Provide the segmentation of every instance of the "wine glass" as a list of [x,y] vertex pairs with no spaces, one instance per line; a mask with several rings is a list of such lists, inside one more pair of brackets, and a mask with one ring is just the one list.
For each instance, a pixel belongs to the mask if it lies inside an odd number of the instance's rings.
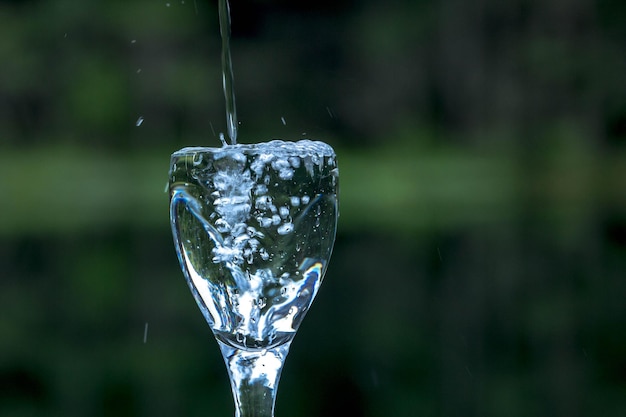
[[182,149],[172,154],[169,185],[171,225],[177,254],[185,277],[196,301],[215,336],[227,366],[236,408],[236,417],[272,417],[280,374],[291,343],[322,282],[334,243],[338,213],[337,199],[338,175],[335,153],[329,145],[315,141],[288,142],[275,140],[267,143],[227,145],[220,148],[195,147]]

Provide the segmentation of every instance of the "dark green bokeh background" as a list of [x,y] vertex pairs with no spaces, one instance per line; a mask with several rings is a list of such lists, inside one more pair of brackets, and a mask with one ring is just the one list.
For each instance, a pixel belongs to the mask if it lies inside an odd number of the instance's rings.
[[[626,6],[618,0],[365,0],[327,1],[231,0],[235,81],[242,143],[306,137],[329,141],[340,155],[341,213],[336,249],[322,288],[292,347],[278,392],[277,415],[309,417],[518,416],[624,416],[626,408]],[[80,0],[0,0],[0,380],[0,416],[231,416],[233,408],[226,372],[217,347],[183,280],[171,241],[165,187],[170,153],[186,145],[220,145],[216,134],[225,131],[216,0]]]

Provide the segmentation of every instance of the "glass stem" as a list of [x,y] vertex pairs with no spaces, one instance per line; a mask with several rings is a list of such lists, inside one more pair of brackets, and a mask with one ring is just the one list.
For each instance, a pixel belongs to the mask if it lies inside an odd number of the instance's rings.
[[273,417],[278,384],[283,365],[288,352],[290,343],[269,349],[249,351],[232,347],[218,340],[219,345],[227,366],[236,408],[235,417]]

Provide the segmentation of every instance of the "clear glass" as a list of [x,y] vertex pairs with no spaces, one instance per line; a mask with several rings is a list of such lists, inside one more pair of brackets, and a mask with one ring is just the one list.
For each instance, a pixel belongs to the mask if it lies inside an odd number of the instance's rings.
[[171,159],[169,188],[171,225],[176,249],[183,272],[195,299],[217,340],[227,366],[235,402],[237,417],[273,417],[275,398],[281,371],[291,343],[321,284],[334,244],[338,214],[337,198],[338,174],[335,154],[331,147],[321,142],[303,140],[298,142],[275,141],[251,145],[233,145],[220,148],[185,148],[173,154]]

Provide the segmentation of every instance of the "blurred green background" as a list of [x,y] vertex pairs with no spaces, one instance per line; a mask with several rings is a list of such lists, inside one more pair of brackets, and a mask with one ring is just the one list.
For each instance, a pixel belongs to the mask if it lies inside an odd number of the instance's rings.
[[[626,408],[626,2],[615,0],[318,0],[231,0],[235,82],[242,143],[307,137],[327,141],[337,149],[340,169],[340,223],[334,255],[321,290],[294,343],[280,383],[277,416],[341,417],[464,416],[624,416]],[[226,373],[218,348],[184,281],[175,256],[169,228],[166,185],[170,153],[186,145],[219,146],[218,132],[225,132],[217,1],[197,0],[0,0],[0,416],[230,416],[234,410]]]

